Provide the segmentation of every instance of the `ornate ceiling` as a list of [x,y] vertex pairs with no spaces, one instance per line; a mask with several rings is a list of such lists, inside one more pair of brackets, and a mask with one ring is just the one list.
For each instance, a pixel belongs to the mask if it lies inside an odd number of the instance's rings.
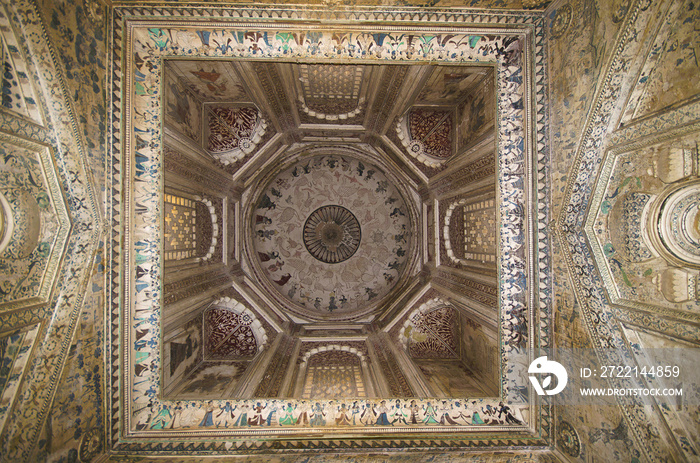
[[[688,0],[556,1],[544,11],[526,9],[548,3],[493,0],[368,7],[331,0],[299,7],[167,3],[20,0],[0,2],[1,88],[0,123],[0,461],[110,461],[236,457],[327,460],[384,460],[583,461],[600,458],[627,461],[694,461],[700,451],[694,362],[698,344],[698,154],[697,5]],[[632,367],[658,363],[653,347],[672,353],[683,378],[612,378],[609,383],[623,388],[683,387],[683,398],[619,396],[609,401],[572,405],[579,387],[593,381],[570,373],[568,387],[556,397],[537,396],[528,377],[530,360],[544,354],[564,362],[570,346],[573,361]],[[283,194],[282,176],[297,190]]]
[[[532,161],[537,148],[523,137],[523,123],[543,103],[523,83],[541,88],[542,82],[522,78],[537,57],[528,27],[474,34],[454,26],[436,36],[419,31],[389,32],[355,30],[350,23],[333,32],[313,31],[281,22],[279,31],[240,31],[236,27],[147,29],[126,21],[139,35],[125,64],[136,77],[127,93],[127,119],[133,121],[134,153],[139,162],[125,186],[144,207],[155,188],[164,188],[168,215],[164,225],[170,255],[148,253],[155,266],[134,259],[140,244],[127,244],[126,265],[137,273],[130,313],[150,314],[148,321],[128,328],[121,358],[138,376],[129,378],[120,405],[126,407],[134,437],[161,435],[176,439],[184,432],[204,433],[223,424],[207,411],[213,407],[231,415],[230,434],[247,433],[240,426],[271,426],[265,437],[270,446],[281,445],[276,433],[293,424],[302,432],[319,428],[327,432],[373,433],[372,428],[402,423],[410,436],[432,431],[431,426],[459,428],[461,447],[480,426],[502,427],[504,443],[534,426],[546,437],[550,424],[547,417],[530,413],[538,404],[523,390],[521,353],[535,347],[526,327],[541,316],[526,299],[541,299],[545,311],[547,294],[527,290],[532,270],[524,242],[547,246],[546,238],[524,233],[524,187],[535,180],[519,165]],[[157,209],[125,218],[137,236],[147,229],[158,243],[162,232],[150,224],[159,218]],[[149,298],[151,284],[140,279],[157,275],[165,282],[161,305]],[[164,121],[160,145],[152,137],[158,129],[145,108],[160,108]],[[192,411],[201,421],[182,420],[184,400],[193,400]],[[164,177],[150,176],[162,164]],[[155,355],[158,344],[165,346],[164,356]],[[160,386],[151,382],[160,371]],[[526,23],[535,17],[519,16]]]

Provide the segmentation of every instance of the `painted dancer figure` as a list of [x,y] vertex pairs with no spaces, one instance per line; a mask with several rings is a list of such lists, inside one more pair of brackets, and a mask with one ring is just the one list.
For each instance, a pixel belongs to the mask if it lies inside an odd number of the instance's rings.
[[375,425],[387,426],[391,424],[388,419],[388,410],[386,406],[386,401],[382,400],[378,409],[378,417],[375,423]]
[[214,407],[211,401],[207,403],[205,416],[199,424],[200,427],[209,427],[214,425],[213,419],[213,415]]
[[153,429],[163,429],[167,427],[171,420],[171,414],[169,408],[163,407],[158,414],[151,423],[150,428]]
[[339,407],[338,408],[338,412],[335,418],[336,425],[349,425],[351,424],[350,419],[348,416],[348,411],[345,404],[344,403]]
[[361,409],[356,400],[351,407],[352,419],[352,424],[355,425],[356,423],[356,419],[359,418],[360,412],[361,414]]
[[267,416],[266,421],[267,426],[271,426],[273,421],[277,419],[278,406],[276,400],[273,400],[270,406],[271,406],[270,410]]
[[418,418],[419,410],[420,410],[415,400],[411,400],[409,407],[410,415],[410,424],[418,424]]
[[397,399],[393,408],[391,415],[390,415],[392,419],[391,424],[393,425],[398,422],[400,422],[406,425],[408,424],[407,420],[408,413],[401,408],[401,404],[399,399]]
[[317,402],[313,409],[313,416],[311,420],[311,426],[325,426],[326,423],[325,418],[326,413],[320,403]]
[[360,417],[360,423],[366,425],[370,425],[374,423],[376,418],[376,414],[374,410],[373,404],[366,404],[362,413]]
[[461,407],[460,402],[456,402],[455,405],[456,405],[458,414],[452,418],[455,420],[461,419],[464,423],[465,424],[470,424],[471,422],[471,415],[465,414],[464,413]]
[[448,408],[447,401],[443,401],[440,410],[440,419],[439,423],[442,425],[450,424],[453,425],[459,424],[451,418],[450,413],[450,408]]
[[220,412],[216,415],[216,419],[222,416],[224,417],[216,422],[217,427],[221,425],[227,427],[230,421],[234,421],[234,411],[236,408],[236,406],[231,406],[230,402],[226,402],[226,404],[220,410]]
[[257,402],[253,409],[253,417],[248,419],[248,424],[252,426],[261,426],[265,421],[262,412],[268,405],[262,406],[260,402]]
[[295,425],[296,421],[293,416],[293,413],[296,407],[292,407],[292,403],[288,403],[286,407],[283,411],[284,411],[284,415],[282,417],[279,421],[279,426],[288,425]]
[[240,414],[236,420],[236,421],[233,426],[249,426],[248,420],[248,416],[247,412],[249,407],[247,404],[243,404],[242,406],[241,404],[241,410]]
[[296,424],[299,425],[309,425],[309,407],[303,400],[300,405],[300,412],[298,416],[297,415]]
[[183,408],[180,402],[177,402],[173,410],[173,418],[167,428],[172,429],[180,428],[182,426],[181,421],[181,417]]
[[498,418],[500,419],[502,414],[505,414],[505,422],[512,424],[522,424],[522,422],[515,417],[510,410],[510,408],[502,402],[500,402],[499,407]]
[[424,418],[423,423],[426,424],[436,424],[438,423],[436,419],[436,412],[434,408],[429,401],[426,405],[423,409],[424,411]]

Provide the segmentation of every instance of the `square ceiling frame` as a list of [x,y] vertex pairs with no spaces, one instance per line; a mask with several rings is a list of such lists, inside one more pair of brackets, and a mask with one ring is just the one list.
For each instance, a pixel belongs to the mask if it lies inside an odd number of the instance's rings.
[[[550,346],[552,318],[547,224],[549,220],[548,150],[546,139],[546,80],[543,13],[523,11],[486,11],[462,9],[344,9],[260,7],[164,7],[115,6],[113,11],[111,97],[110,211],[112,228],[108,331],[108,347],[111,361],[107,369],[108,425],[106,440],[114,453],[240,454],[280,452],[400,449],[544,449],[552,446],[553,425],[551,401],[535,395],[526,377],[529,362]],[[500,238],[499,269],[499,304],[501,339],[501,397],[476,400],[480,406],[496,407],[500,400],[517,409],[524,424],[503,426],[436,426],[396,427],[376,426],[274,427],[158,429],[151,424],[162,413],[173,414],[176,401],[160,399],[161,232],[159,228],[163,190],[161,84],[165,57],[238,58],[313,62],[491,64],[497,68],[497,191]],[[186,401],[200,414],[224,401]],[[231,45],[214,46],[213,37],[232,38]],[[448,405],[466,409],[465,399],[448,399]],[[136,166],[136,132],[142,141]],[[515,47],[502,44],[506,38],[517,38]],[[140,363],[142,376],[135,377],[134,365]],[[319,400],[326,408],[339,401]],[[248,405],[266,399],[240,400]],[[423,407],[431,399],[415,399]]]

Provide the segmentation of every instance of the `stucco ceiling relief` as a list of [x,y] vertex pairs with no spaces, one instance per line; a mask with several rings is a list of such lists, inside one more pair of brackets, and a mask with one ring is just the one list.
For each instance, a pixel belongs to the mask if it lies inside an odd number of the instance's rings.
[[365,66],[335,65],[312,65],[302,64],[297,68],[302,90],[299,96],[299,101],[304,112],[311,117],[330,122],[341,121],[354,118],[362,112],[365,101],[363,94],[367,91],[361,87],[365,81]]
[[415,358],[459,358],[460,354],[458,344],[458,322],[455,310],[443,301],[435,299],[420,306],[409,315],[399,335],[399,339],[411,356]]
[[204,312],[205,348],[205,356],[209,359],[215,358],[249,360],[265,348],[268,342],[268,337],[261,323],[252,311],[239,302],[227,297],[216,301]]

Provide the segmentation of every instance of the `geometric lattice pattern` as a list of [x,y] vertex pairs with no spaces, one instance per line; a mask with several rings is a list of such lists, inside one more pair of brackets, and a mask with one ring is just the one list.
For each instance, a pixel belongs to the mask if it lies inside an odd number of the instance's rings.
[[316,98],[345,99],[356,100],[359,96],[360,85],[361,85],[364,66],[334,65],[300,65],[301,80],[305,99],[309,104]]
[[465,205],[463,209],[464,213],[465,258],[491,262],[495,262],[496,246],[496,225],[495,200],[489,200],[476,203]]
[[356,397],[365,397],[365,389],[362,379],[360,361],[359,357],[353,353],[335,350],[317,353],[309,358],[307,372],[302,397],[307,399],[321,397],[329,399]]
[[334,365],[328,366],[309,367],[302,397],[308,399],[318,397],[322,397],[326,399],[356,398],[365,397],[364,387],[362,382],[360,366],[350,366]]
[[196,205],[195,201],[185,198],[168,194],[164,194],[164,255],[166,260],[178,260],[195,256],[196,246]]

